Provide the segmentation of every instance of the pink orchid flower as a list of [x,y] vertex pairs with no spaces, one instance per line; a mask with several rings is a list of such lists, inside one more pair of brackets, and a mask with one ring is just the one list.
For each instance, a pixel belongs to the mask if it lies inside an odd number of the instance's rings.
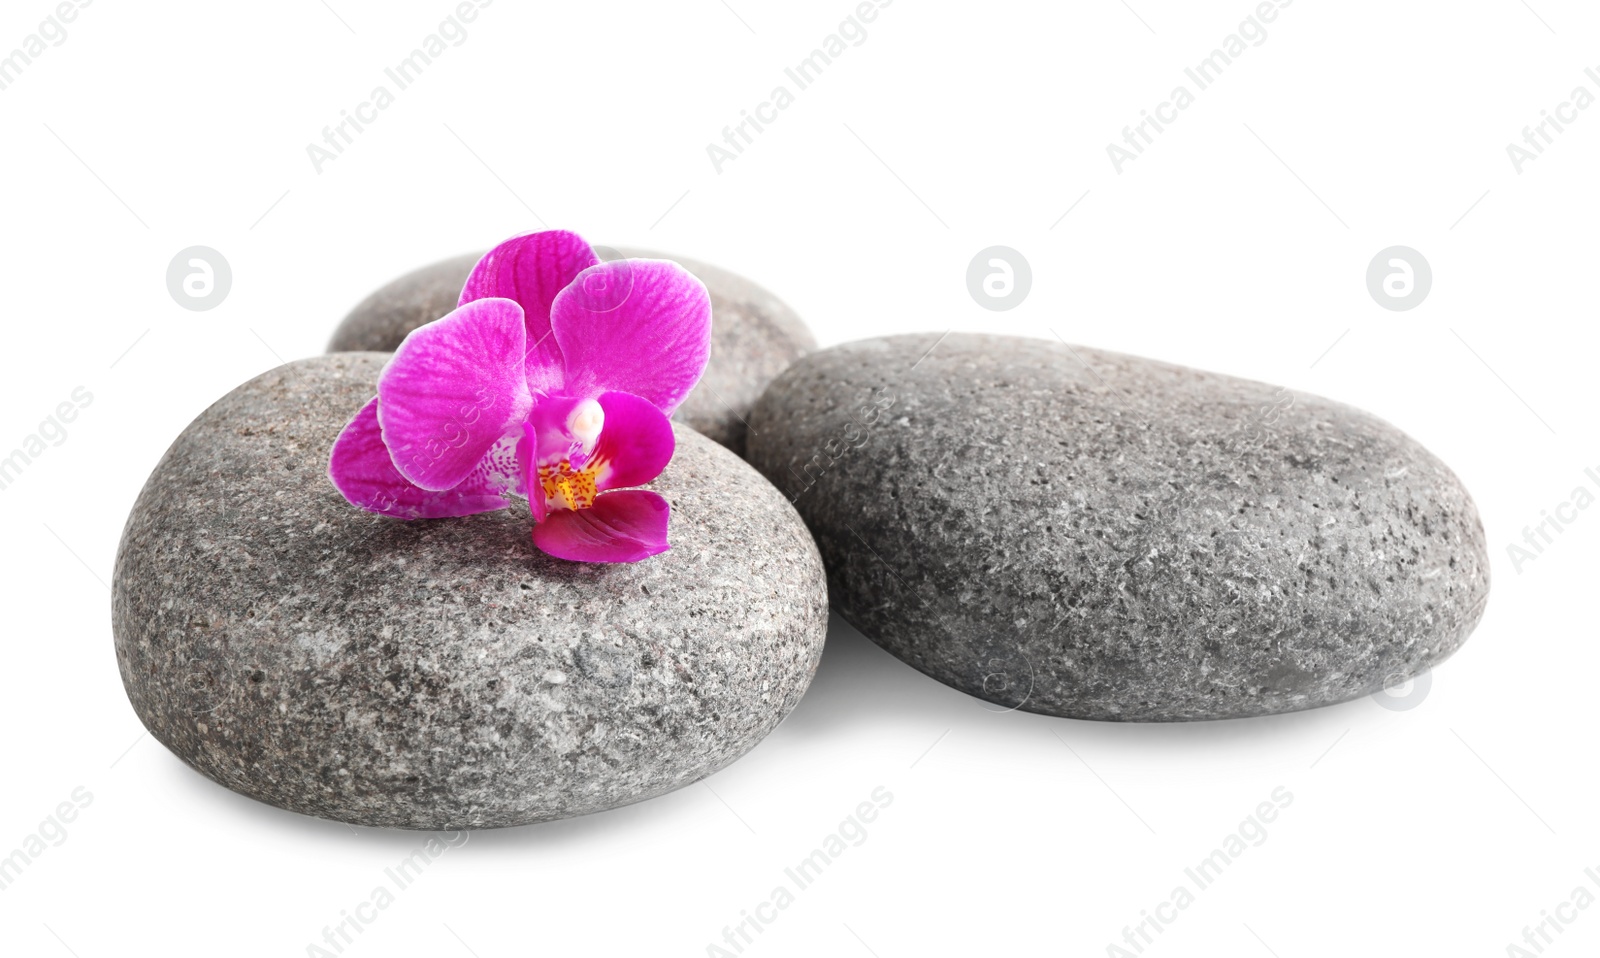
[[333,447],[328,474],[339,491],[357,507],[406,520],[458,516],[507,508],[510,496],[527,497],[534,519],[533,542],[543,551],[558,558],[589,562],[634,562],[667,550],[668,504],[659,494],[637,488],[658,476],[671,459],[676,443],[668,418],[700,379],[710,354],[711,306],[704,284],[675,263],[652,260],[600,261],[588,244],[571,231],[546,231],[514,238],[488,252],[469,275],[457,310],[410,333],[378,378],[378,395],[346,426]]

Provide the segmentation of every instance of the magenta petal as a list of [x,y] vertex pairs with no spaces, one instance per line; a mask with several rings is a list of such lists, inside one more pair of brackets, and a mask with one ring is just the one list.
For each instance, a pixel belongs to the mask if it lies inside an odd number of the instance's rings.
[[596,486],[599,491],[641,485],[655,479],[670,461],[675,449],[675,436],[667,416],[656,406],[644,398],[620,391],[609,391],[597,397],[604,414],[604,424],[591,459],[602,466],[596,478]]
[[583,271],[553,302],[551,324],[565,363],[565,392],[577,396],[591,396],[607,390],[618,390],[646,398],[669,416],[699,380],[710,355],[711,305],[704,284],[677,264],[658,260],[622,260],[597,265]]
[[599,495],[591,508],[576,510],[555,509],[533,529],[533,541],[539,549],[557,558],[583,562],[635,562],[667,550],[669,546],[666,540],[670,508],[664,497],[648,490],[625,490]]
[[525,420],[521,434],[517,441],[516,454],[521,471],[522,491],[527,498],[531,513],[536,522],[543,522],[547,513],[546,497],[539,477],[536,453],[537,445],[537,435],[532,423]]
[[395,468],[382,438],[377,419],[378,399],[372,399],[344,429],[334,444],[329,465],[329,475],[334,485],[352,504],[367,510],[402,519],[421,519],[469,515],[506,508],[510,502],[500,494],[508,488],[507,478],[482,467],[455,488],[443,491],[425,490],[407,481]]
[[442,491],[461,483],[508,432],[525,418],[532,406],[522,361],[526,337],[521,307],[507,299],[483,299],[461,306],[441,319],[418,328],[408,336],[380,375],[378,417],[384,441],[400,474],[423,489]]
[[466,282],[459,302],[463,304],[486,298],[505,298],[514,300],[523,308],[527,334],[527,372],[530,389],[546,393],[558,390],[562,382],[562,354],[555,338],[550,335],[551,304],[556,297],[580,272],[600,261],[587,242],[571,231],[551,230],[516,237],[495,247],[478,262]]

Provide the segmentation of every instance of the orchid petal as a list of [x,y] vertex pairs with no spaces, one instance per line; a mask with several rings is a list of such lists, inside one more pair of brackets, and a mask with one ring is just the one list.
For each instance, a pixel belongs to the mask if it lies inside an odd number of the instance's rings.
[[537,450],[538,439],[535,427],[531,421],[525,421],[523,425],[523,435],[517,440],[516,455],[521,471],[522,491],[527,498],[531,513],[536,522],[543,522],[547,514],[546,496],[538,473]]
[[643,485],[656,478],[670,462],[675,449],[675,437],[668,417],[649,400],[622,391],[610,391],[599,396],[598,401],[604,412],[604,425],[590,460],[597,467],[596,486],[599,491]]
[[492,454],[462,483],[446,491],[427,491],[406,480],[396,469],[382,438],[377,415],[377,398],[370,401],[344,429],[334,444],[329,465],[329,476],[335,486],[352,504],[369,511],[407,520],[469,515],[506,508],[510,503],[502,494],[512,486],[510,477],[494,466]]
[[514,299],[523,308],[527,334],[527,375],[530,388],[537,392],[555,392],[561,387],[563,366],[560,348],[551,332],[550,317],[552,300],[584,270],[600,261],[592,249],[579,235],[568,231],[552,230],[516,237],[493,248],[478,262],[467,279],[460,298],[460,305],[486,298]]
[[533,404],[522,366],[526,339],[522,310],[513,300],[481,299],[461,306],[442,319],[418,328],[406,338],[379,377],[377,418],[393,462],[402,476],[426,490],[443,491],[461,483],[508,432],[526,417]]
[[666,537],[671,508],[666,500],[655,492],[635,489],[612,492],[599,496],[592,507],[578,510],[554,510],[533,529],[533,541],[539,549],[557,558],[585,562],[636,562],[669,549]]
[[676,263],[660,260],[623,260],[604,263],[584,270],[552,303],[551,327],[565,363],[565,393],[577,396],[592,396],[608,390],[619,390],[643,397],[670,415],[699,381],[710,355],[711,303],[704,284]]

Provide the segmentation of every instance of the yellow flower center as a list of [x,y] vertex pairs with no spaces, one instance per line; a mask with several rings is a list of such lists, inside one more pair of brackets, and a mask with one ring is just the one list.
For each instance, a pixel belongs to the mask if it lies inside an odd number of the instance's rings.
[[559,463],[539,466],[538,474],[548,507],[564,507],[570,511],[592,507],[597,494],[596,479],[604,464],[593,459],[582,469],[574,470],[569,460],[563,459]]

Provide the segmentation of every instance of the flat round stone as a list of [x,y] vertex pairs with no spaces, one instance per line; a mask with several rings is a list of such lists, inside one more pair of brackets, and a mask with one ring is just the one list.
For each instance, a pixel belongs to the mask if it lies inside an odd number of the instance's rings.
[[827,601],[821,558],[790,504],[742,460],[691,430],[678,426],[676,458],[651,487],[671,502],[670,551],[632,565],[591,565],[556,560],[534,549],[526,507],[466,518],[403,522],[363,512],[345,502],[326,477],[327,456],[337,433],[371,395],[385,354],[344,353],[287,364],[241,386],[208,409],[174,442],[144,487],[123,533],[114,580],[113,626],[119,666],[131,703],[152,734],[187,763],[228,788],[293,811],[364,825],[430,829],[507,826],[587,814],[659,795],[714,773],[756,745],[796,704],[814,675],[826,633]]
[[[770,292],[737,274],[689,259],[649,251],[596,248],[603,259],[630,258],[672,259],[706,284],[713,308],[713,337],[711,357],[703,379],[672,417],[743,456],[750,408],[770,381],[793,361],[817,346],[813,335],[796,313]],[[327,351],[393,351],[412,330],[445,315],[456,306],[461,289],[481,254],[446,259],[407,274],[374,292],[342,320]]]
[[1480,619],[1490,586],[1485,536],[1471,498],[1451,470],[1410,437],[1368,413],[1320,397],[1125,355],[1018,337],[954,334],[901,336],[846,344],[803,357],[773,383],[752,412],[749,460],[792,498],[822,550],[837,611],[882,647],[939,681],[995,703],[1058,716],[1139,721],[1215,719],[1299,710],[1352,699],[1426,670],[1458,649]]

